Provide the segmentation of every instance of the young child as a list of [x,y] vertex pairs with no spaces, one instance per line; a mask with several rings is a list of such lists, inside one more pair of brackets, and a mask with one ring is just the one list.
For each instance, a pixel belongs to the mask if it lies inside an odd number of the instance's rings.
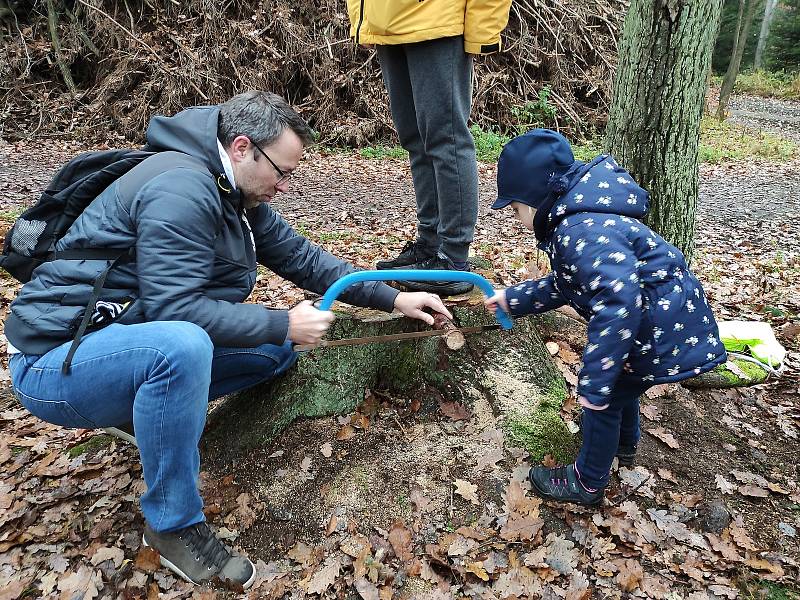
[[536,129],[514,139],[504,147],[497,166],[498,199],[491,208],[500,209],[510,205],[524,226],[534,231],[540,247],[550,256],[551,272],[539,280],[529,280],[496,293],[485,302],[491,311],[499,305],[514,315],[536,314],[568,304],[588,320],[588,339],[578,383],[578,400],[583,408],[581,450],[574,464],[550,469],[539,466],[530,470],[530,480],[536,493],[545,498],[592,506],[601,504],[615,454],[622,465],[632,466],[639,437],[639,396],[652,385],[694,377],[725,361],[727,357],[700,283],[690,271],[681,252],[641,222],[648,208],[649,196],[611,156],[602,154],[587,164],[575,159],[567,139],[553,131]]

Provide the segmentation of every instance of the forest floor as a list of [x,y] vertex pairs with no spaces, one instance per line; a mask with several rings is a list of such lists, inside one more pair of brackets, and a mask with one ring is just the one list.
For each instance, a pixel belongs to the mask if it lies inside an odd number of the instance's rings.
[[[248,553],[259,568],[251,598],[319,596],[329,598],[618,598],[797,598],[800,555],[800,293],[800,203],[794,189],[800,178],[800,156],[782,164],[751,161],[702,166],[694,264],[719,319],[768,320],[789,352],[784,375],[762,385],[732,390],[692,391],[676,385],[656,388],[643,399],[643,436],[636,468],[615,470],[605,506],[597,511],[539,502],[524,482],[528,455],[505,439],[491,411],[412,410],[410,402],[373,393],[353,415],[297,421],[267,446],[233,462],[203,453],[202,491],[209,519],[232,544]],[[142,521],[137,500],[144,487],[136,449],[94,430],[66,430],[30,417],[12,396],[7,370],[0,370],[0,599],[30,597],[214,598],[236,596],[236,591],[192,587],[153,564],[153,556],[141,548]],[[413,190],[407,164],[401,160],[374,160],[338,153],[309,155],[293,181],[293,190],[273,203],[294,227],[332,252],[364,268],[399,249],[415,232]],[[7,222],[33,201],[58,166],[84,148],[78,143],[44,139],[0,145],[0,218]],[[505,212],[488,211],[495,192],[495,164],[480,164],[480,214],[473,251],[494,263],[498,287],[523,279],[538,256],[532,238]],[[731,103],[732,120],[800,141],[800,103],[736,96]],[[303,293],[268,272],[262,273],[253,300],[290,307]],[[561,344],[557,356],[567,374],[576,372],[581,346]],[[5,314],[18,286],[9,279],[0,280],[0,301]]]

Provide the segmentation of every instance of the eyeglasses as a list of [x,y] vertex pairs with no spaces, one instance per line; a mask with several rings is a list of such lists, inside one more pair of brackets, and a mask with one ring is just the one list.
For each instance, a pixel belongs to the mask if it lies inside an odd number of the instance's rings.
[[279,176],[276,182],[276,185],[289,181],[294,173],[283,171],[264,151],[260,146],[251,140],[250,141],[253,145],[266,159],[275,169]]

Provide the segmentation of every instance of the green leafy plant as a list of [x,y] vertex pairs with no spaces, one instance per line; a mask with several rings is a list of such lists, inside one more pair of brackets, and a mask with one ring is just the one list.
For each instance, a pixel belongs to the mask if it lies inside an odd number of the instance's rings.
[[551,90],[547,85],[540,90],[539,89],[537,101],[528,102],[521,107],[513,107],[511,111],[516,122],[515,126],[518,134],[522,134],[531,129],[538,128],[546,128],[554,126],[557,110],[549,101]]
[[381,145],[375,146],[361,148],[358,153],[363,157],[376,159],[389,158],[400,159],[405,158],[409,155],[406,150],[399,146],[390,146]]

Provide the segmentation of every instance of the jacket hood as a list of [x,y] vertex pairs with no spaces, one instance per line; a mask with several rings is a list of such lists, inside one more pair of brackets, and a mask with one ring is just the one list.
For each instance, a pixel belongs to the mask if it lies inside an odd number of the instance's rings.
[[146,133],[147,145],[147,150],[162,151],[169,150],[181,152],[190,155],[203,161],[215,176],[225,172],[220,158],[217,142],[217,134],[219,114],[219,106],[190,107],[172,116],[156,116],[151,119]]
[[612,156],[603,154],[577,170],[574,174],[563,177],[552,185],[553,192],[549,201],[537,211],[536,236],[541,240],[546,239],[564,218],[572,214],[587,212],[615,214],[637,219],[644,218],[649,206],[649,193],[638,185],[630,174],[616,162]]

